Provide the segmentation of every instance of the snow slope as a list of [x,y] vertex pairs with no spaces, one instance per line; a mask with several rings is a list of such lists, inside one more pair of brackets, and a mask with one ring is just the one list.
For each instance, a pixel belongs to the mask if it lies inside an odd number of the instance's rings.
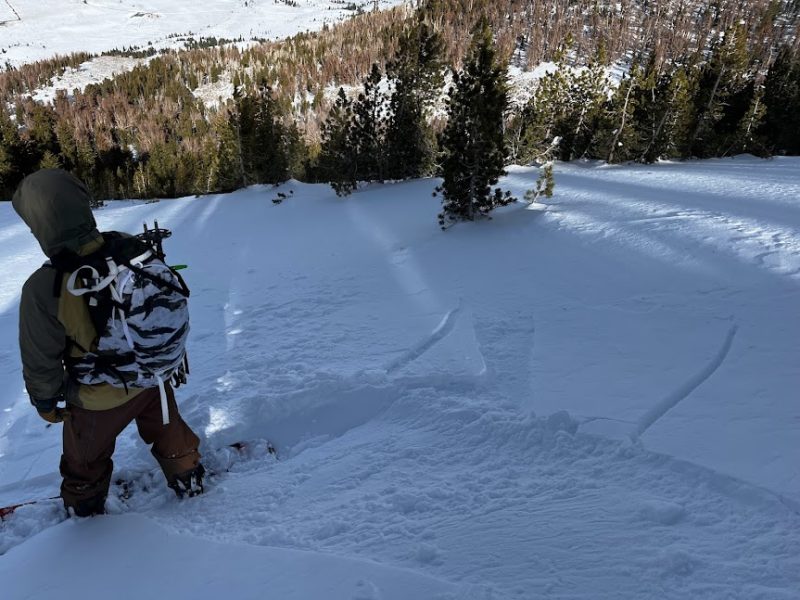
[[[279,39],[304,31],[321,29],[325,25],[341,20],[355,13],[346,6],[351,5],[370,10],[375,4],[370,0],[355,0],[351,2],[332,0],[220,0],[200,2],[193,0],[0,0],[0,60],[16,65],[79,51],[99,53],[117,48],[153,46],[158,49],[183,46],[177,38],[181,36],[208,37],[235,39],[242,37],[246,40],[258,38]],[[402,0],[380,0],[379,6],[383,8],[397,4]]]
[[[113,519],[92,519],[82,522],[67,522],[43,533],[14,553],[14,560],[49,565],[47,582],[19,575],[18,563],[7,561],[0,563],[0,580],[4,581],[4,598],[44,597],[89,598],[106,597],[112,589],[114,598],[136,600],[144,597],[162,598],[167,590],[171,598],[218,598],[233,597],[244,600],[255,600],[267,597],[288,600],[305,600],[311,598],[404,600],[408,598],[443,598],[454,586],[407,570],[388,567],[367,561],[336,557],[311,552],[216,543],[167,532],[142,515],[126,515]],[[75,565],[63,559],[65,553],[94,557],[91,577],[76,576]],[[134,574],[143,576],[141,582],[135,585],[128,583]],[[232,572],[237,574],[234,583],[229,579]]]
[[[63,573],[80,572],[88,553],[104,558],[102,583],[111,584],[138,557],[152,552],[156,576],[182,571],[188,580],[220,582],[232,597],[365,598],[799,598],[800,589],[800,410],[796,401],[800,370],[798,302],[800,298],[800,158],[735,159],[641,166],[556,164],[556,194],[545,211],[513,206],[499,211],[491,222],[463,224],[443,233],[436,226],[435,180],[369,187],[344,200],[335,197],[327,187],[290,182],[278,189],[257,187],[232,194],[155,203],[117,203],[96,212],[101,227],[134,231],[153,218],[177,232],[167,245],[171,261],[189,263],[193,324],[190,347],[194,375],[178,396],[184,415],[211,448],[236,439],[271,438],[282,453],[280,462],[243,461],[198,499],[179,503],[160,486],[134,497],[128,507],[112,501],[109,517],[60,524],[56,502],[22,508],[0,531],[0,588],[19,598],[47,598],[50,581],[32,566],[57,555]],[[24,396],[15,342],[17,294],[27,274],[43,260],[34,241],[8,205],[0,205],[0,336],[0,387],[0,504],[52,495],[58,486],[59,431],[40,422]],[[148,452],[130,429],[120,439],[115,457],[119,472],[154,468]],[[516,167],[503,182],[520,196],[536,181],[536,169]],[[184,590],[175,583],[177,597],[216,598],[220,594],[192,583]],[[132,582],[131,594],[152,592],[153,580]],[[293,195],[279,206],[271,202],[279,190]]]

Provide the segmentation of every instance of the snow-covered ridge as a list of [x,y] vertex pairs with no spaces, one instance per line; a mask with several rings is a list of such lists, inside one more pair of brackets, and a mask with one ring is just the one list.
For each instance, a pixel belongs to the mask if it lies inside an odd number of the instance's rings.
[[[182,36],[207,37],[234,39],[280,39],[305,31],[313,31],[352,15],[358,10],[371,10],[375,5],[374,0],[356,0],[346,3],[339,0],[215,0],[211,2],[198,2],[194,0],[0,0],[0,62],[16,65],[79,51],[98,53],[128,47],[183,48]],[[398,4],[403,0],[380,0],[378,7],[384,8]]]

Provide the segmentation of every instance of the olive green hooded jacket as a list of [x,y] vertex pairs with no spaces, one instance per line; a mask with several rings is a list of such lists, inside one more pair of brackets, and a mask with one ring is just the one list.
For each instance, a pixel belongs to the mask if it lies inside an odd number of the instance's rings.
[[[69,274],[64,274],[60,283],[60,294],[56,294],[57,271],[48,262],[32,274],[23,286],[19,314],[19,341],[26,388],[33,402],[53,399],[63,394],[67,402],[92,410],[116,408],[142,391],[134,388],[125,389],[105,384],[86,386],[73,381],[65,369],[65,357],[83,357],[82,348],[92,351],[96,348],[98,335],[92,322],[84,299],[67,293],[66,284]],[[84,257],[103,246],[103,239],[97,228],[91,209],[91,197],[85,185],[67,172],[57,169],[44,169],[26,177],[15,192],[12,202],[14,209],[28,226],[49,259],[65,249]]]

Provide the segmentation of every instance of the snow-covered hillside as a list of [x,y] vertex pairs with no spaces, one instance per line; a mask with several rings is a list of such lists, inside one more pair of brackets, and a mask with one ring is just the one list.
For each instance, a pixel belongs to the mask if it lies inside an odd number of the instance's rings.
[[[800,321],[800,159],[736,159],[644,166],[556,164],[556,193],[546,211],[511,205],[486,222],[459,225],[444,233],[436,227],[435,180],[372,186],[342,200],[325,187],[291,182],[278,188],[257,187],[224,196],[110,205],[96,213],[102,228],[135,231],[154,218],[176,232],[167,245],[170,260],[189,264],[193,325],[190,347],[194,375],[178,395],[186,419],[203,435],[207,450],[238,439],[270,438],[278,445],[281,461],[241,461],[201,497],[180,503],[160,484],[124,503],[109,502],[110,516],[61,523],[57,501],[21,508],[0,529],[0,590],[5,598],[100,598],[113,588],[115,597],[364,599],[647,598],[800,598]],[[44,427],[24,395],[16,344],[17,301],[21,283],[43,259],[36,243],[7,203],[0,206],[0,388],[0,505],[57,494],[60,429]],[[119,472],[153,468],[148,450],[130,429],[120,438],[115,457]],[[537,180],[534,168],[512,168],[503,183],[520,196]],[[271,202],[280,190],[290,197],[280,205]]]
[[[0,0],[0,62],[15,65],[78,51],[99,53],[117,48],[152,46],[156,49],[182,47],[186,36],[237,39],[279,39],[304,31],[320,30],[324,25],[344,19],[360,10],[372,10],[376,3],[372,0],[355,0],[348,2],[337,0],[219,0],[200,2],[193,0]],[[398,4],[403,0],[379,0],[378,7],[383,8]]]

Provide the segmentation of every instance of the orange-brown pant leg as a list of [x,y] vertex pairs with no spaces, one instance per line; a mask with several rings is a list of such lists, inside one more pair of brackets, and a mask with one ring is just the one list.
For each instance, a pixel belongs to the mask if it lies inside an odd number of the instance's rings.
[[135,419],[141,437],[148,444],[153,444],[151,451],[161,467],[169,483],[173,482],[175,476],[190,470],[199,464],[200,455],[198,451],[199,439],[183,420],[179,414],[172,389],[166,386],[170,423],[164,427],[162,420],[160,396],[158,388],[147,389],[121,406],[108,410],[92,411],[73,406],[64,422],[63,437],[63,451],[60,468],[63,479],[61,493],[66,507],[78,508],[81,503],[93,501],[101,507],[109,489],[113,468],[112,457],[117,436]]
[[151,451],[161,467],[169,484],[174,481],[175,476],[190,471],[200,463],[199,439],[184,421],[179,413],[172,388],[166,385],[169,414],[169,425],[163,425],[160,395],[157,387],[142,393],[148,394],[141,409],[135,418],[139,433],[145,443],[153,445]]
[[135,417],[137,397],[121,406],[110,410],[94,411],[72,406],[63,426],[63,450],[60,466],[62,478],[61,495],[67,508],[78,508],[81,503],[93,501],[101,508],[109,489],[113,467],[112,457],[115,447],[116,438]]

